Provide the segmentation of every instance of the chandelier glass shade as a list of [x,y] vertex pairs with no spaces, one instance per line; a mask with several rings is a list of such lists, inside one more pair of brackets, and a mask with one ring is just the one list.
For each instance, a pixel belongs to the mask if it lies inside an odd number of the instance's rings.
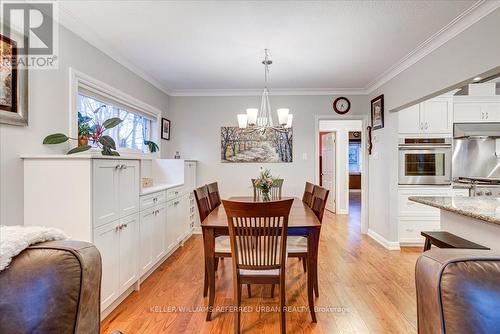
[[277,125],[274,124],[272,115],[272,111],[269,99],[269,90],[267,86],[269,71],[269,65],[273,64],[269,58],[268,49],[265,49],[265,57],[263,63],[265,67],[265,86],[261,98],[260,108],[247,108],[245,114],[237,114],[238,127],[242,129],[248,129],[251,131],[260,131],[264,132],[265,130],[270,128],[279,131],[285,131],[292,127],[293,115],[290,113],[288,108],[280,108],[276,109],[278,121]]

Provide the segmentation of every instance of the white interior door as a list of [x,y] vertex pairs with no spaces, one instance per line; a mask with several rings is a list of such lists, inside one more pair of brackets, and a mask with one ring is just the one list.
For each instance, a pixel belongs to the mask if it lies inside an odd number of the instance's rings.
[[335,170],[335,133],[328,133],[321,136],[322,144],[322,162],[321,166],[322,176],[322,183],[323,187],[329,190],[329,194],[326,206],[326,209],[330,211],[335,212]]

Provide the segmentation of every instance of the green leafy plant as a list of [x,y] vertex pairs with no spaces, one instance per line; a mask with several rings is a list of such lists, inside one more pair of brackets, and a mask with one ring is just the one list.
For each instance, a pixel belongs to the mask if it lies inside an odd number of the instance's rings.
[[150,152],[153,153],[157,152],[159,149],[158,145],[154,142],[149,140],[145,140],[144,143],[144,144],[148,146]]
[[[119,156],[119,154],[116,150],[116,144],[112,137],[103,134],[107,130],[113,128],[122,122],[121,118],[116,117],[105,120],[102,124],[95,121],[90,117],[81,115],[81,113],[78,113],[78,128],[79,136],[86,136],[99,148],[101,148],[102,155],[111,156]],[[58,144],[63,143],[69,140],[78,140],[78,138],[73,138],[61,133],[56,133],[44,137],[43,144]],[[71,154],[87,151],[93,147],[87,144],[75,147],[66,153]],[[100,106],[94,113],[95,113],[104,106]],[[91,121],[95,124],[90,125]]]

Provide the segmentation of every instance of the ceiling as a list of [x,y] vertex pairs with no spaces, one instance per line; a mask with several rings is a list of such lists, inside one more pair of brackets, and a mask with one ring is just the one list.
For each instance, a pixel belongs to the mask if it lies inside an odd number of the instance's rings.
[[255,90],[263,86],[263,48],[269,48],[273,63],[270,69],[270,90],[341,91],[365,91],[396,65],[427,43],[445,28],[479,4],[474,1],[241,1],[62,1],[59,16],[62,24],[163,90],[173,94],[221,90]]

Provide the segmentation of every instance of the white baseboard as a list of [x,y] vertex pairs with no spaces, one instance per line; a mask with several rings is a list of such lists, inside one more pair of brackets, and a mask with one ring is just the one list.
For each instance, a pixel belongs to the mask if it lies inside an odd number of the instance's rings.
[[194,228],[193,226],[192,233],[193,234],[202,234],[201,226],[195,226]]
[[400,250],[400,246],[399,242],[393,242],[389,241],[382,236],[376,232],[370,229],[368,229],[368,236],[370,237],[381,245],[385,248],[389,250]]
[[344,210],[337,210],[335,213],[339,215],[347,215],[349,214],[348,210],[342,209]]

